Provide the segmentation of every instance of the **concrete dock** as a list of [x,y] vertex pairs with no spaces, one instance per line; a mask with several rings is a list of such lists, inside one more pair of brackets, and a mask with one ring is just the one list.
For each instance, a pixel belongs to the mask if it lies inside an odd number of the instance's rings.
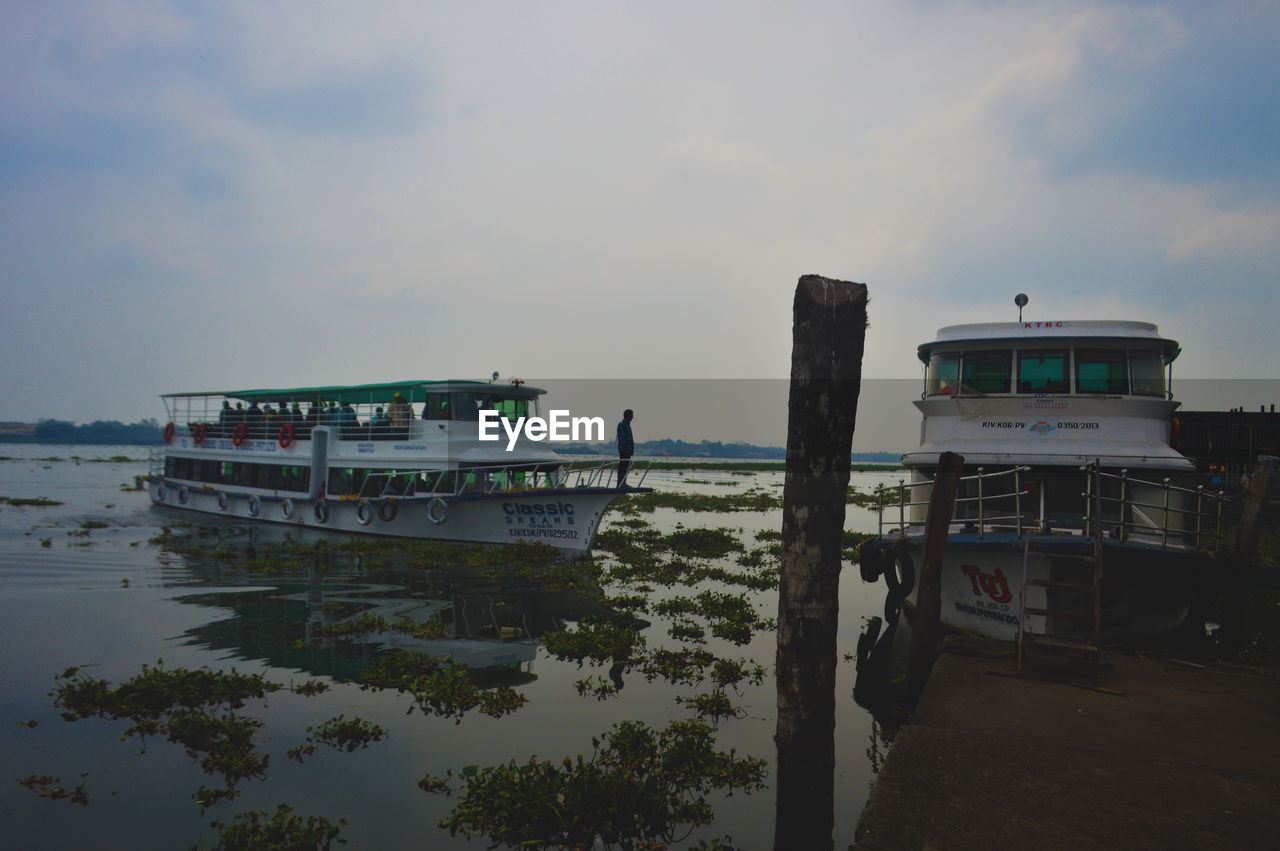
[[870,796],[858,827],[857,849],[1042,848],[1280,848],[1280,679],[1244,670],[1193,667],[1171,659],[1106,651],[1096,689],[1083,677],[1075,684],[1013,677],[1016,665],[1009,647],[948,638],[910,722],[900,730]]

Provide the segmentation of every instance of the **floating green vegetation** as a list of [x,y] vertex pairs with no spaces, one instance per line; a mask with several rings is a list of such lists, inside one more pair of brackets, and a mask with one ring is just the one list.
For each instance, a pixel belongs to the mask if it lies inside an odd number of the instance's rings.
[[328,691],[331,687],[329,683],[319,680],[312,679],[295,686],[291,686],[290,689],[294,693],[309,697],[317,695]]
[[434,617],[421,621],[402,619],[390,620],[375,613],[369,612],[339,623],[321,626],[314,629],[313,634],[320,637],[343,638],[352,638],[358,636],[388,633],[398,633],[421,639],[444,638],[445,628],[438,618]]
[[298,849],[329,849],[334,841],[345,842],[338,838],[342,827],[348,823],[343,818],[334,823],[323,817],[314,816],[304,819],[293,814],[292,808],[281,803],[273,815],[263,811],[253,811],[236,815],[230,824],[215,820],[212,825],[220,833],[214,851],[231,851],[235,849],[275,849],[279,851]]
[[860,551],[862,544],[866,541],[873,539],[878,536],[870,533],[862,533],[849,530],[844,530],[842,544],[842,552],[843,558],[852,562],[858,562],[860,558]]
[[370,743],[380,741],[386,736],[386,729],[360,718],[346,719],[343,714],[326,721],[317,727],[307,727],[307,743],[290,749],[288,753],[289,758],[301,763],[304,757],[315,753],[319,743],[350,753],[358,749],[367,748]]
[[105,680],[92,678],[80,668],[69,668],[55,679],[54,706],[63,710],[63,720],[76,721],[92,717],[133,721],[121,738],[155,735],[182,746],[207,774],[222,776],[226,786],[211,790],[202,787],[195,795],[201,806],[238,796],[237,783],[248,778],[261,778],[265,773],[269,757],[256,751],[255,732],[263,725],[259,719],[235,714],[249,699],[260,699],[282,687],[256,675],[207,670],[164,669],[161,661],[155,668],[144,665],[141,673],[114,688]]
[[80,776],[81,783],[69,790],[60,785],[62,781],[58,777],[32,774],[25,778],[18,779],[19,785],[36,793],[38,797],[53,800],[66,800],[84,806],[89,805],[89,797],[85,789],[87,772],[82,772]]
[[853,486],[849,486],[846,495],[846,504],[851,504],[870,509],[877,507],[877,497],[873,494],[863,493]]
[[691,697],[682,697],[678,696],[674,699],[679,704],[691,707],[699,718],[710,719],[714,721],[729,717],[745,717],[745,712],[735,707],[726,693],[720,689],[711,692],[698,694]]
[[762,489],[754,488],[744,492],[722,495],[677,493],[666,491],[630,494],[611,505],[624,513],[649,513],[661,508],[671,508],[679,512],[764,512],[782,508],[781,498]]
[[553,656],[563,661],[575,661],[580,665],[587,661],[602,664],[608,662],[626,662],[644,646],[644,640],[635,627],[614,622],[588,618],[577,623],[574,628],[547,632],[542,638],[545,649]]
[[503,684],[486,690],[473,681],[471,670],[463,664],[415,651],[400,650],[378,658],[361,673],[358,681],[362,689],[393,688],[412,697],[414,702],[409,711],[416,708],[427,715],[454,718],[458,724],[468,712],[475,710],[495,718],[514,712],[527,702],[527,698]]
[[743,552],[743,547],[738,537],[738,530],[721,527],[715,529],[699,528],[681,529],[663,537],[659,544],[676,555],[692,558],[721,558],[732,552]]
[[[458,804],[440,826],[465,836],[482,835],[495,843],[532,848],[564,847],[585,848],[597,847],[660,848],[683,841],[694,827],[711,823],[715,814],[707,798],[713,791],[741,789],[749,793],[764,787],[766,761],[715,750],[714,728],[701,721],[675,721],[662,731],[655,731],[638,721],[621,721],[599,739],[592,738],[593,752],[589,759],[565,757],[559,764],[536,759],[488,767],[468,766],[461,770]],[[452,791],[447,781],[427,776],[418,785],[428,792]]]
[[80,523],[80,528],[84,530],[88,530],[108,528],[109,524],[105,522],[91,519],[89,520],[85,520]]
[[760,618],[751,601],[739,595],[715,592],[707,590],[694,597],[677,597],[659,602],[652,607],[656,614],[676,619],[683,635],[691,633],[695,625],[689,618],[698,617],[707,621],[712,635],[740,646],[750,642],[757,630],[776,630],[776,622],[770,618]]
[[0,497],[0,504],[7,504],[14,507],[22,507],[26,506],[37,507],[45,507],[63,505],[63,502],[54,500],[42,496],[32,498],[10,497]]
[[[701,528],[682,529],[665,536],[646,525],[637,529],[612,528],[599,533],[596,543],[597,548],[612,555],[614,560],[601,575],[602,580],[625,584],[652,583],[668,586],[679,584],[692,585],[708,581],[741,586],[753,590],[770,590],[778,585],[778,556],[775,547],[744,549],[738,531],[724,528],[711,529]],[[738,553],[737,562],[745,571],[733,571],[721,565],[705,563],[733,553]],[[664,559],[662,553],[676,553],[676,558]]]

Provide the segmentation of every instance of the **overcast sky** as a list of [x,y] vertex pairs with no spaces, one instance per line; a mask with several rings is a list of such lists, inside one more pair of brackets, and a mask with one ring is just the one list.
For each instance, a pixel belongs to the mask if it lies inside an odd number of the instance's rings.
[[5,0],[0,6],[0,420],[161,418],[157,394],[184,390],[520,375],[555,378],[784,378],[789,372],[792,297],[798,277],[809,272],[868,283],[871,299],[865,377],[918,377],[915,347],[945,324],[1017,319],[1013,295],[1027,292],[1032,319],[1113,318],[1153,321],[1184,346],[1177,376],[1280,378],[1280,59],[1280,4],[1272,2],[1101,3],[853,2],[150,2],[54,3]]

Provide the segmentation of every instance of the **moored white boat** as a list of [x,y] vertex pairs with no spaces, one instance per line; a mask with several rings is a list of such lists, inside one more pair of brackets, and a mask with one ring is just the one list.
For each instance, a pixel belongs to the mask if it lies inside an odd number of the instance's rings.
[[[613,499],[641,489],[647,465],[633,466],[636,487],[618,487],[616,461],[575,465],[555,453],[547,442],[531,439],[527,431],[508,432],[513,423],[538,417],[539,399],[546,391],[519,382],[419,381],[375,384],[166,394],[162,396],[168,413],[164,448],[156,453],[146,483],[154,504],[205,513],[345,532],[485,543],[540,541],[568,551],[591,547],[603,512]],[[481,429],[482,412],[491,411],[490,423]]]
[[[1176,450],[1178,404],[1171,395],[1172,363],[1180,351],[1175,341],[1161,337],[1155,325],[1140,322],[1057,320],[949,326],[917,350],[925,369],[925,391],[915,404],[923,416],[920,445],[902,457],[911,479],[879,490],[881,536],[868,548],[864,578],[883,572],[893,592],[915,603],[928,503],[941,452],[960,454],[965,461],[942,564],[942,623],[959,631],[1010,640],[1023,631],[1096,646],[1154,636],[1179,626],[1189,611],[1195,567],[1221,541],[1223,496],[1193,485],[1195,465]],[[1100,585],[1092,572],[1099,563]]]

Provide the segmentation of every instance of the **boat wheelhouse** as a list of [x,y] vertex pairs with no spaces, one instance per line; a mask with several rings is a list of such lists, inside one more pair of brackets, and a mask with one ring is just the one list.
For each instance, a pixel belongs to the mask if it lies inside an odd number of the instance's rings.
[[1194,464],[1177,451],[1177,403],[1171,395],[1172,364],[1180,352],[1177,342],[1160,336],[1156,326],[1145,322],[1057,320],[948,326],[917,350],[924,367],[924,390],[915,405],[922,415],[920,445],[902,456],[911,478],[877,491],[881,535],[870,549],[864,578],[883,572],[892,590],[915,600],[913,559],[920,560],[931,490],[942,452],[958,453],[964,461],[942,567],[942,621],[964,632],[1009,639],[1031,634],[1084,649],[1156,635],[1180,625],[1189,610],[1194,569],[1203,551],[1216,550],[1221,539],[1223,494],[1194,485]]
[[[535,440],[519,424],[538,417],[543,390],[520,382],[418,381],[375,384],[163,394],[168,417],[163,448],[155,454],[146,485],[155,504],[220,515],[350,532],[490,543],[540,541],[568,550],[589,549],[606,506],[620,495],[644,488],[618,487],[617,462],[573,464],[555,453],[547,441]],[[564,429],[599,426],[588,438],[603,439],[604,423],[599,420],[564,421]],[[634,471],[640,486],[648,469],[642,464]]]

